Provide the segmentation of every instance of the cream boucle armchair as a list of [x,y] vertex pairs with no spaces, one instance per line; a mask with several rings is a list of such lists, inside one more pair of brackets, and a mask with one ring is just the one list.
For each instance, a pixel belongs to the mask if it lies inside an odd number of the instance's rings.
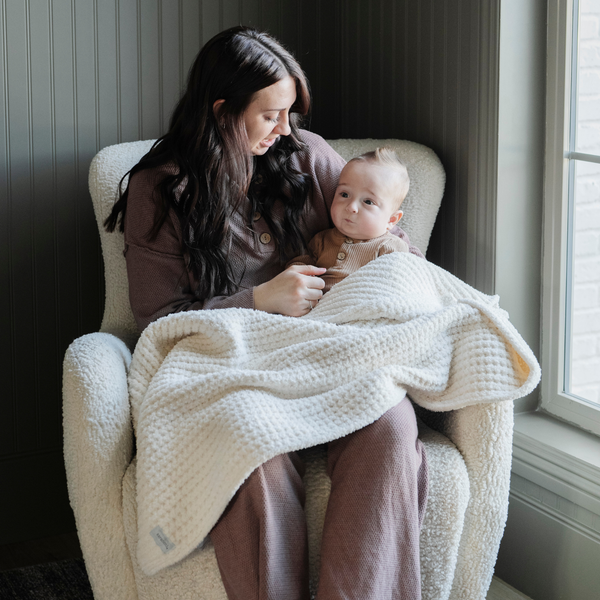
[[[136,561],[136,463],[126,375],[138,333],[129,305],[122,233],[107,234],[101,225],[113,205],[119,179],[149,150],[151,140],[105,147],[93,160],[90,171],[90,189],[100,230],[106,275],[106,305],[101,330],[73,341],[64,360],[64,449],[70,499],[89,576],[96,600],[173,599],[227,600],[210,542],[179,563],[150,577],[143,574]],[[422,588],[424,600],[484,600],[491,578],[507,514],[513,418],[511,402],[475,405],[447,413],[418,412],[435,431],[424,425],[420,434],[427,450],[430,467],[429,503],[421,535]],[[443,193],[445,174],[434,152],[416,143],[394,140],[336,140],[329,143],[346,159],[381,145],[393,146],[407,165],[412,187],[403,207],[402,225],[413,243],[425,253]],[[316,455],[308,464],[306,478],[311,574],[313,580],[317,570],[319,541],[329,489],[323,456]]]

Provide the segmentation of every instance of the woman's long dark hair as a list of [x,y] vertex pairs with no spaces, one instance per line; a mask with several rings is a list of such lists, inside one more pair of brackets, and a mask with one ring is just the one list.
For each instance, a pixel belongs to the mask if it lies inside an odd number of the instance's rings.
[[[167,165],[172,168],[156,186],[160,201],[148,239],[155,239],[172,209],[178,217],[182,232],[182,249],[188,268],[199,283],[196,293],[203,299],[236,291],[239,283],[232,277],[229,256],[232,240],[230,218],[248,196],[252,208],[246,216],[250,225],[252,215],[258,209],[266,220],[276,241],[281,262],[303,252],[304,242],[298,223],[303,212],[311,184],[310,177],[292,169],[289,161],[290,155],[303,147],[297,132],[302,118],[310,109],[310,92],[303,71],[291,54],[269,35],[244,26],[238,26],[219,33],[205,44],[190,70],[186,91],[173,112],[168,131],[126,176],[130,177],[143,170]],[[291,135],[282,137],[262,156],[251,156],[244,121],[244,112],[257,92],[287,77],[295,79],[297,99],[290,111]],[[129,190],[127,185],[104,224],[108,231],[123,230]],[[277,197],[283,199],[284,211],[283,219],[273,219],[272,208]],[[250,185],[253,177],[262,182],[260,194],[252,193]],[[217,118],[213,112],[213,103],[224,98]]]

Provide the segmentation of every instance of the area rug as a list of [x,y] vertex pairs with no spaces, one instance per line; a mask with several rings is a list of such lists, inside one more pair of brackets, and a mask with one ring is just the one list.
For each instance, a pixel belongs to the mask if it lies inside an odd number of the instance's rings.
[[0,600],[94,600],[83,559],[73,559],[0,572]]

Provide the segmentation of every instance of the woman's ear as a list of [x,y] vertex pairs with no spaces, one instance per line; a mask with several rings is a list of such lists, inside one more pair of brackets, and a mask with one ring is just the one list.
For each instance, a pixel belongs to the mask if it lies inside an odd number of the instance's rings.
[[213,114],[218,121],[221,109],[221,108],[225,101],[224,99],[218,99],[220,100],[216,100],[213,104]]

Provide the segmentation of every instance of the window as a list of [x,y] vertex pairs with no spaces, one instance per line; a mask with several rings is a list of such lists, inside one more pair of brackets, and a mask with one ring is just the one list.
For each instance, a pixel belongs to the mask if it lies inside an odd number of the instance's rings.
[[544,250],[542,340],[542,408],[589,431],[600,434],[600,0],[561,0],[548,4],[547,129],[545,181]]

